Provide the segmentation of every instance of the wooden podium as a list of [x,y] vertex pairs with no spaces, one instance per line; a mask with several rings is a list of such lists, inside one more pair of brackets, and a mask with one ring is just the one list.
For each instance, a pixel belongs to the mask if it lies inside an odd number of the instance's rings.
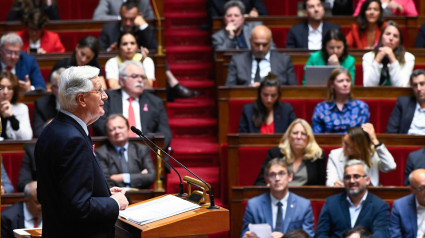
[[[202,207],[197,209],[186,212],[173,216],[150,223],[143,225],[138,225],[125,219],[126,218],[119,217],[115,225],[115,238],[132,238],[141,237],[145,238],[152,237],[208,237],[209,233],[228,231],[230,226],[229,219],[229,211],[223,208],[215,209],[209,209],[206,207]],[[130,205],[130,207],[160,198],[159,196],[142,202]]]

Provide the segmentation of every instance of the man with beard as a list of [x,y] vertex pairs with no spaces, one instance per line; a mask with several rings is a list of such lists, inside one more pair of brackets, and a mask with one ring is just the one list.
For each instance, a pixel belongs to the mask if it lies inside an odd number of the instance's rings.
[[388,237],[387,231],[389,223],[389,205],[384,201],[373,194],[368,192],[367,187],[370,183],[370,179],[368,175],[369,169],[363,161],[355,160],[349,160],[345,166],[344,175],[344,180],[345,192],[334,195],[326,199],[325,203],[321,211],[316,231],[316,237],[341,237],[346,230],[359,226],[361,226],[373,233],[373,237]]
[[289,182],[292,181],[293,175],[292,171],[283,159],[274,158],[267,163],[264,174],[265,180],[270,189],[270,193],[265,193],[249,200],[246,209],[243,219],[243,224],[241,237],[246,238],[257,238],[256,234],[248,229],[248,224],[261,224],[265,223],[269,224],[273,231],[272,237],[281,237],[286,233],[295,230],[302,229],[310,236],[314,236],[314,219],[311,205],[309,200],[292,193],[288,191]]

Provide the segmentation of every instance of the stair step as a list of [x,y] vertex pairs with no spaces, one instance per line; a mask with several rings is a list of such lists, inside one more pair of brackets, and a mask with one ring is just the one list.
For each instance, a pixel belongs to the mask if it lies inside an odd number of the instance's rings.
[[199,63],[183,64],[185,63],[176,63],[169,65],[170,70],[172,71],[174,75],[180,79],[180,77],[184,77],[185,79],[192,78],[212,78],[212,64],[211,59],[209,62]]
[[202,137],[209,136],[213,137],[217,136],[217,119],[213,118],[172,118],[168,120],[174,138],[179,137]]
[[201,12],[179,13],[181,12],[173,13],[164,13],[164,17],[165,19],[164,25],[165,29],[200,29],[202,24],[203,25],[204,25],[208,23],[206,12],[207,11]]
[[213,56],[212,48],[209,46],[175,46],[171,47],[166,47],[167,57],[167,59],[170,64],[179,63],[183,63],[190,64],[200,62],[208,62],[212,60]]
[[183,46],[193,46],[202,45],[211,46],[211,36],[210,32],[206,31],[202,31],[197,29],[190,29],[185,31],[179,30],[169,30],[165,32],[164,33],[164,45],[167,46],[174,46],[178,45]]
[[215,101],[211,99],[199,99],[197,100],[183,100],[172,102],[167,102],[167,110],[168,118],[216,118]]
[[198,12],[205,11],[206,7],[205,0],[165,0],[164,3],[164,13],[167,12],[181,12],[179,13],[188,12]]

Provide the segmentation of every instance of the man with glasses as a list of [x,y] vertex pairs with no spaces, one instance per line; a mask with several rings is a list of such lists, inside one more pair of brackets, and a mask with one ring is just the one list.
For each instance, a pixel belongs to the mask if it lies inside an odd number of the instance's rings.
[[425,169],[415,169],[409,176],[410,186],[412,194],[403,197],[394,201],[390,220],[389,237],[397,237],[410,238],[425,237]]
[[43,218],[43,237],[115,237],[115,223],[119,214],[119,210],[124,210],[128,205],[124,189],[116,187],[109,188],[94,149],[94,145],[89,135],[87,127],[104,114],[103,103],[108,97],[102,87],[98,75],[100,69],[90,66],[81,66],[67,68],[60,76],[58,94],[60,110],[56,117],[46,126],[37,141],[35,149],[35,156],[38,187],[38,199],[42,206]]
[[370,183],[369,172],[369,168],[363,161],[354,159],[348,161],[345,166],[344,173],[344,182],[345,192],[334,195],[326,199],[325,203],[321,211],[316,231],[316,237],[341,237],[346,230],[359,226],[361,226],[372,232],[373,237],[388,237],[387,228],[388,230],[389,205],[384,201],[368,191],[367,187]]
[[36,89],[45,90],[46,86],[38,65],[36,59],[32,56],[27,54],[21,50],[23,45],[22,39],[15,33],[9,33],[2,36],[0,42],[0,55],[1,59],[0,66],[0,72],[10,72],[14,74],[18,77],[19,81],[20,91],[23,93]]
[[310,236],[314,236],[314,219],[311,206],[310,201],[288,191],[289,182],[292,181],[293,175],[292,171],[283,159],[276,158],[269,161],[266,166],[264,176],[268,186],[271,192],[249,199],[243,219],[243,224],[241,237],[248,238],[254,238],[258,236],[255,233],[249,230],[249,224],[269,224],[273,232],[272,237],[282,237],[285,233],[293,230],[302,229]]

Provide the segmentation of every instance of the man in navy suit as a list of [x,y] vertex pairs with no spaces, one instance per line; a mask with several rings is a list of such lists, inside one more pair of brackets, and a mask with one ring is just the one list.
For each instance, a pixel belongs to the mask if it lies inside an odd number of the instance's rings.
[[354,227],[361,226],[372,232],[373,236],[377,238],[388,237],[388,229],[389,205],[384,201],[368,191],[367,187],[370,183],[370,179],[368,175],[369,169],[367,165],[362,161],[354,159],[348,161],[344,170],[344,180],[345,192],[327,198],[320,214],[315,237],[342,237],[343,233],[347,230]]
[[20,91],[27,92],[36,89],[45,90],[46,86],[38,65],[36,59],[32,56],[27,54],[21,50],[23,45],[22,40],[16,33],[9,33],[2,36],[0,42],[0,54],[1,58],[0,67],[0,71],[3,72],[8,71],[13,73],[19,78]]
[[425,237],[425,169],[417,169],[410,174],[409,178],[412,194],[403,197],[394,201],[391,216],[389,230],[390,237],[393,238],[399,237],[408,238]]
[[1,214],[1,237],[6,238],[13,238],[14,236],[13,229],[30,228],[42,228],[42,213],[41,206],[37,200],[37,181],[32,181],[25,186],[24,193],[24,201],[16,203],[10,207],[5,209]]
[[59,113],[44,129],[37,141],[35,151],[36,169],[38,184],[38,201],[42,204],[43,222],[43,237],[115,237],[114,226],[120,210],[124,210],[128,204],[124,190],[116,187],[109,189],[99,161],[94,151],[94,145],[89,135],[87,126],[91,124],[104,114],[103,103],[108,98],[101,85],[98,77],[99,69],[91,66],[81,66],[79,67],[70,67],[61,74],[60,78],[58,96],[61,108]]
[[420,169],[420,168],[425,169],[425,148],[421,148],[421,149],[414,151],[410,153],[409,154],[407,158],[406,163],[404,175],[404,185],[407,186],[409,185],[409,176],[413,170]]
[[323,21],[323,18],[325,14],[325,11],[321,0],[304,0],[303,6],[304,10],[304,13],[307,17],[307,21],[303,23],[300,23],[290,28],[289,32],[287,36],[286,44],[286,48],[303,48],[311,50],[320,50],[322,47],[322,39],[327,32],[331,29],[341,29],[338,25]]
[[277,158],[269,161],[266,167],[264,177],[271,192],[260,195],[249,200],[246,209],[243,219],[243,224],[241,237],[248,238],[254,238],[258,236],[254,233],[248,230],[248,224],[261,224],[265,223],[269,224],[273,231],[272,237],[282,237],[285,233],[293,230],[302,229],[310,236],[314,236],[314,219],[310,201],[288,191],[289,182],[292,181],[293,174],[286,163],[282,160]]

